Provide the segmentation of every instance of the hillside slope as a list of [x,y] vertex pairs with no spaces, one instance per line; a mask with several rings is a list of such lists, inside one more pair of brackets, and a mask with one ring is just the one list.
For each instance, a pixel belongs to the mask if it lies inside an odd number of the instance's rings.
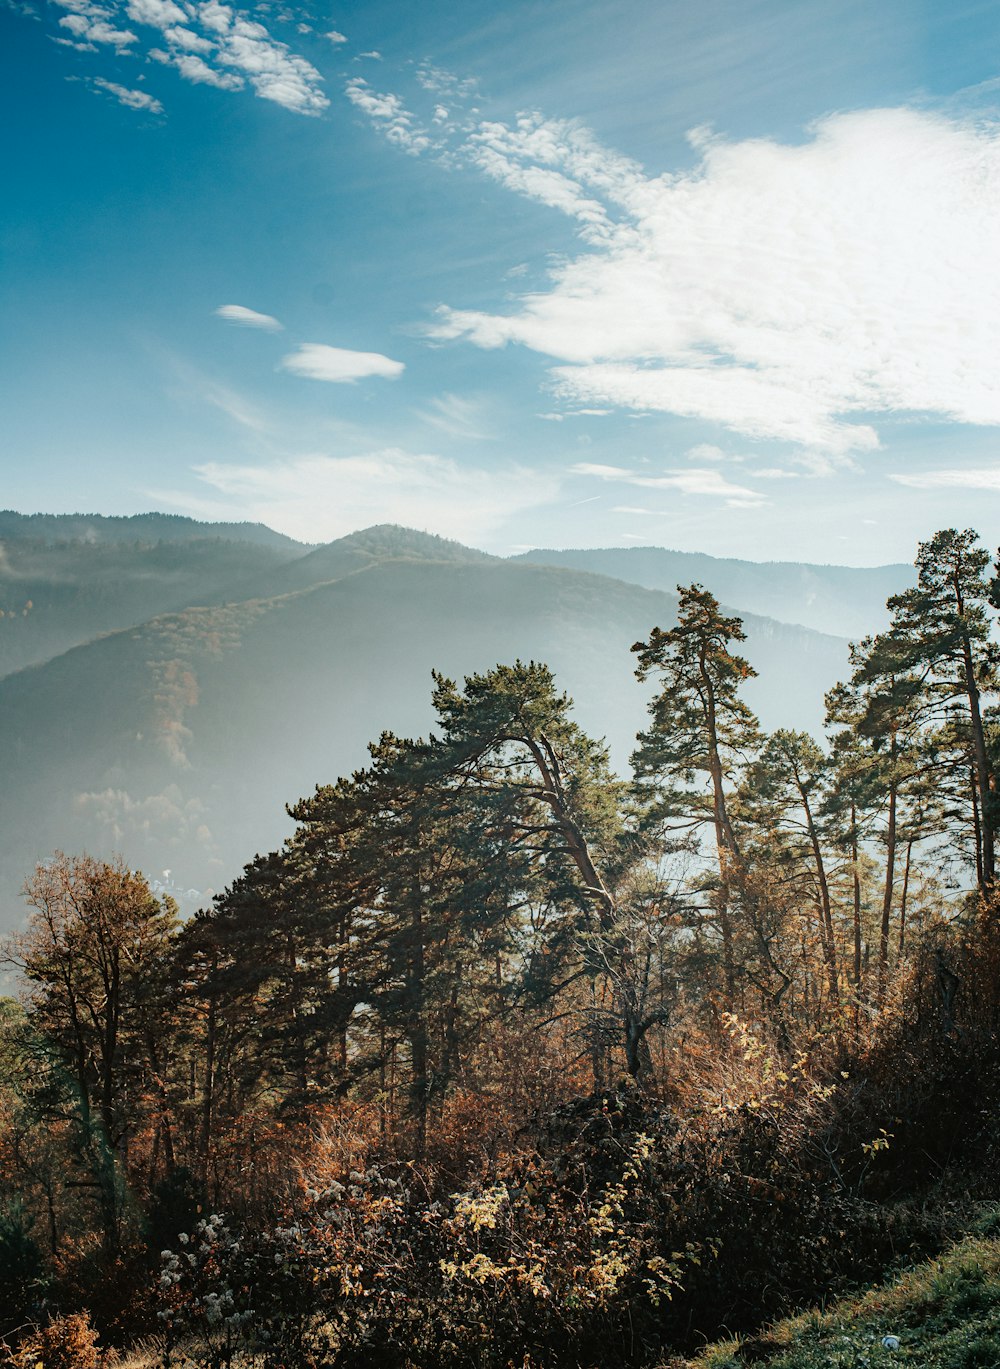
[[[596,575],[454,552],[447,561],[414,556],[371,559],[330,581],[274,597],[189,608],[71,650],[54,660],[0,679],[0,759],[6,779],[0,799],[0,920],[8,925],[19,915],[15,891],[36,860],[58,847],[101,855],[118,850],[153,877],[166,868],[194,901],[228,881],[257,850],[273,847],[289,827],[283,805],[365,761],[367,742],[387,728],[406,735],[427,730],[432,668],[459,676],[518,658],[546,660],[575,701],[582,726],[609,741],[616,764],[624,767],[651,688],[634,680],[631,643],[675,618],[674,597]],[[768,620],[747,618],[748,654],[761,673],[747,694],[768,725],[819,726],[823,692],[844,671],[844,642]]]
[[[757,1338],[716,1344],[706,1349],[696,1360],[684,1362],[684,1369],[739,1369],[756,1364],[776,1369],[825,1369],[829,1366],[863,1366],[867,1369],[884,1369],[904,1365],[917,1369],[995,1369],[1000,1363],[1000,1241],[995,1236],[965,1239],[937,1259],[924,1262],[894,1279],[854,1297],[842,1299],[823,1311],[814,1311],[778,1324]],[[682,1361],[671,1361],[663,1369],[682,1369]]]
[[309,552],[311,548],[260,524],[205,523],[185,517],[155,513],[130,516],[23,514],[4,509],[0,513],[0,676],[47,660],[107,632],[138,625],[162,613],[231,597],[244,598],[239,586]]

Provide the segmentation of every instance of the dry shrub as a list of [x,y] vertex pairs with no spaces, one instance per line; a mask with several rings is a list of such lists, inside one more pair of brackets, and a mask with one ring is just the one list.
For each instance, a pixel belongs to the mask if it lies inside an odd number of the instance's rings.
[[98,1336],[85,1312],[56,1317],[45,1326],[28,1335],[21,1343],[11,1362],[17,1369],[99,1369],[100,1353],[97,1347]]

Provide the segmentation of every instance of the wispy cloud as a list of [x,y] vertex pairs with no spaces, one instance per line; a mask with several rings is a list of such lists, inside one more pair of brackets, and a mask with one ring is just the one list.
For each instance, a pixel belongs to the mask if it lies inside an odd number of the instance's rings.
[[[787,442],[804,469],[824,474],[879,446],[878,415],[930,415],[968,424],[1000,424],[1000,380],[992,360],[1000,348],[1000,126],[907,108],[875,109],[826,117],[794,146],[767,139],[728,141],[701,129],[690,136],[699,158],[692,170],[653,177],[572,123],[528,114],[510,124],[476,121],[470,108],[456,122],[441,103],[423,121],[396,96],[353,82],[347,94],[387,137],[410,153],[428,151],[451,165],[473,166],[516,193],[547,205],[573,219],[586,250],[554,267],[547,286],[524,295],[507,314],[443,307],[430,337],[465,340],[485,349],[519,344],[551,359],[554,391],[569,407],[668,413],[711,422],[751,438]],[[417,77],[431,97],[458,90],[428,67]]]
[[161,102],[144,91],[128,88],[100,77],[92,78],[91,84],[110,95],[121,104],[128,108],[153,114],[158,115],[163,114],[163,106]]
[[485,440],[493,436],[485,421],[485,407],[482,400],[448,393],[432,399],[427,407],[418,411],[417,416],[432,426],[458,439]]
[[352,383],[368,377],[395,379],[405,370],[404,364],[379,353],[352,351],[322,344],[304,344],[281,360],[280,369],[311,379],[335,383]]
[[389,142],[411,155],[418,155],[431,147],[431,140],[426,130],[420,126],[399,97],[394,94],[381,94],[375,91],[359,76],[346,82],[345,92],[350,102],[372,120]]
[[1000,492],[1000,467],[995,468],[963,469],[929,471],[921,473],[905,474],[894,473],[889,475],[889,479],[907,487],[919,490],[929,490],[947,488],[961,488]]
[[204,498],[154,491],[150,494],[177,507],[213,517],[237,517],[266,522],[289,535],[308,541],[328,540],[373,523],[391,521],[474,542],[488,538],[506,519],[554,501],[560,492],[558,478],[514,465],[488,470],[463,466],[434,454],[422,454],[392,448],[348,456],[311,455],[267,465],[231,465],[211,462],[194,469],[207,491]]
[[231,304],[221,306],[214,311],[215,315],[231,323],[246,327],[269,331],[283,331],[283,325],[275,318],[240,305]]
[[[667,470],[655,475],[620,467],[580,462],[570,469],[573,474],[598,478],[603,481],[653,490],[673,490],[682,494],[723,499],[729,506],[748,507],[766,502],[762,494],[748,487],[735,484],[724,477],[718,469],[696,468],[681,470]],[[615,512],[646,513],[646,509],[618,508]]]

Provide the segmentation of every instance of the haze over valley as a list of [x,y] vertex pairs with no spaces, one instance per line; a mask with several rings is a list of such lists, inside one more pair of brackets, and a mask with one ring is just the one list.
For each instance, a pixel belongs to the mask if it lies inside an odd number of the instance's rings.
[[886,594],[911,583],[912,566],[858,569],[778,563],[750,564],[653,548],[569,553],[534,551],[508,560],[418,531],[382,524],[314,548],[257,525],[207,524],[180,517],[26,516],[0,513],[0,759],[6,776],[0,806],[0,909],[8,928],[22,918],[18,889],[36,862],[56,849],[118,854],[172,888],[188,912],[231,880],[256,851],[273,848],[291,827],[283,806],[365,763],[368,745],[384,730],[419,735],[431,726],[431,670],[457,678],[520,658],[545,661],[575,702],[575,717],[587,731],[607,739],[614,765],[624,774],[650,691],[635,679],[631,644],[675,620],[676,585],[698,580],[745,620],[748,657],[760,675],[746,689],[765,726],[792,725],[820,734],[824,694],[847,667],[846,629],[857,636],[881,624]]

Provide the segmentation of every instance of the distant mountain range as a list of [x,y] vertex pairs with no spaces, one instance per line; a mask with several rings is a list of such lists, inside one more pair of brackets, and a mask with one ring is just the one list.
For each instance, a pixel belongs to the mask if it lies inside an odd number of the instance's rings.
[[[0,927],[22,915],[16,893],[25,875],[54,848],[105,855],[116,851],[196,904],[225,883],[259,850],[273,847],[290,827],[283,805],[365,762],[367,742],[386,728],[405,735],[427,730],[432,667],[457,676],[517,658],[546,660],[576,704],[581,725],[608,739],[616,763],[624,768],[651,689],[635,681],[630,644],[674,619],[677,598],[665,586],[699,579],[746,619],[747,654],[761,675],[747,691],[766,726],[820,727],[824,692],[846,669],[846,641],[814,629],[834,613],[838,585],[844,585],[843,621],[855,621],[913,574],[907,566],[864,571],[717,561],[665,551],[536,552],[510,561],[404,528],[375,527],[315,549],[255,525],[204,524],[154,514],[135,519],[0,514],[0,737]],[[795,624],[755,612],[761,601],[780,604],[783,575]]]
[[872,568],[859,568],[779,562],[758,563],[651,547],[529,551],[517,559],[611,576],[652,589],[673,591],[678,584],[702,583],[726,604],[738,605],[742,610],[855,640],[881,629],[887,623],[886,598],[915,582],[914,566],[893,564]]

